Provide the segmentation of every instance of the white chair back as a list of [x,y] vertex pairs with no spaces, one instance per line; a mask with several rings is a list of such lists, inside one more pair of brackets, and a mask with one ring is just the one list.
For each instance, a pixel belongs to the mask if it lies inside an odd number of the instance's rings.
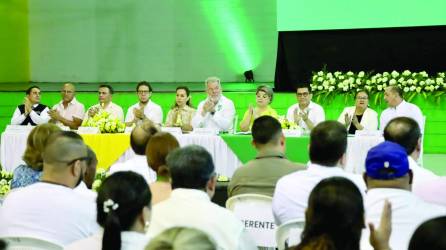
[[256,243],[258,247],[274,248],[276,247],[275,234],[276,227],[272,212],[272,197],[255,194],[244,194],[240,195],[237,195],[230,198],[226,201],[226,208],[234,212],[237,217],[242,220],[245,227]]
[[39,239],[35,238],[27,237],[5,237],[0,239],[4,240],[7,244],[7,249],[10,250],[63,250],[63,247],[54,243]]
[[300,243],[300,237],[302,232],[304,228],[305,222],[303,219],[295,219],[297,220],[292,220],[285,223],[278,227],[276,232],[276,236],[277,246],[279,250],[284,250],[288,248],[289,247],[294,246]]

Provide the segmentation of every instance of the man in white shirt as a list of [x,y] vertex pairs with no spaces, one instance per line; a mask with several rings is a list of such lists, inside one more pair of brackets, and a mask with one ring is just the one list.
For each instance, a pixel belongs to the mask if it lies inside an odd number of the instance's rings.
[[109,170],[110,174],[121,171],[131,171],[140,174],[146,181],[148,185],[156,181],[157,176],[156,172],[151,169],[148,164],[145,152],[146,152],[146,146],[149,140],[154,134],[158,132],[157,127],[149,120],[145,120],[142,124],[138,125],[133,129],[130,137],[130,141],[131,147],[135,154],[135,156],[122,163],[117,163],[111,166]]
[[311,91],[309,87],[298,87],[296,91],[296,95],[298,102],[290,107],[287,112],[287,120],[294,123],[299,126],[307,130],[311,130],[319,123],[325,120],[325,114],[323,108],[319,105],[311,101],[312,97]]
[[139,124],[145,120],[149,120],[158,125],[162,125],[163,115],[162,108],[151,100],[152,92],[152,87],[147,81],[143,81],[137,84],[136,91],[138,96],[139,102],[129,107],[126,114],[125,121],[127,126],[131,126],[135,124]]
[[[364,199],[366,215],[366,222],[378,225],[384,203],[387,199],[391,204],[392,224],[392,232],[390,238],[390,246],[394,249],[408,249],[408,244],[413,233],[420,224],[429,219],[446,214],[446,207],[443,207],[425,202],[411,192],[411,184],[414,176],[409,168],[408,158],[405,149],[397,143],[385,141],[370,149],[367,155],[366,162],[366,171],[364,177],[368,190]],[[368,237],[367,232],[362,237],[364,243]]]
[[233,124],[235,115],[235,108],[233,102],[229,99],[222,95],[222,90],[219,78],[215,77],[210,77],[205,80],[206,90],[208,97],[198,105],[197,111],[191,122],[194,129],[195,128],[209,128],[214,129],[219,132],[223,131],[227,131],[233,128]]
[[417,189],[425,184],[430,182],[439,178],[439,177],[429,170],[418,165],[417,162],[420,156],[421,150],[421,134],[419,126],[417,122],[411,118],[407,117],[397,117],[390,121],[384,129],[384,137],[386,141],[394,142],[405,148],[406,152],[408,155],[409,167],[412,171],[414,175],[412,186],[412,190],[416,193]]
[[9,193],[0,210],[0,237],[31,237],[46,240],[62,246],[86,237],[96,232],[99,228],[96,222],[96,204],[90,199],[84,197],[73,190],[82,180],[88,158],[87,149],[83,141],[76,138],[68,131],[51,135],[43,153],[43,173],[40,182],[28,186]]
[[411,103],[404,101],[402,97],[404,92],[397,86],[390,86],[385,89],[384,96],[384,100],[387,102],[388,106],[381,114],[380,119],[380,130],[383,130],[386,126],[393,118],[400,117],[409,117],[415,120],[418,124],[422,133],[423,133],[424,129],[424,119],[421,111],[419,107]]
[[325,121],[318,124],[311,132],[309,150],[310,159],[307,170],[298,171],[294,173],[282,177],[277,183],[273,197],[272,209],[275,221],[278,226],[290,220],[297,219],[304,220],[309,196],[312,190],[321,180],[329,177],[338,176],[347,178],[356,184],[361,193],[365,191],[365,185],[360,175],[348,173],[343,169],[345,162],[345,154],[347,146],[347,132],[345,126],[336,121]]
[[61,90],[61,95],[62,99],[59,103],[54,106],[52,110],[48,111],[52,121],[59,124],[70,127],[72,129],[77,129],[81,125],[83,117],[84,117],[85,113],[84,105],[76,100],[75,95],[76,94],[74,85],[70,83],[65,83]]
[[11,120],[11,125],[32,125],[34,126],[40,124],[47,123],[50,119],[48,112],[49,110],[47,106],[40,103],[41,89],[37,86],[30,86],[26,91],[26,97],[24,97],[24,102],[15,109],[13,116]]
[[100,85],[98,90],[99,100],[99,104],[94,105],[88,109],[88,110],[85,115],[84,120],[94,116],[102,110],[103,110],[109,113],[112,117],[117,118],[123,122],[124,120],[124,116],[122,108],[118,105],[112,102],[112,96],[114,92],[112,87],[109,85]]
[[195,145],[191,145],[171,151],[166,160],[171,176],[171,182],[173,190],[169,198],[153,206],[152,211],[152,215],[148,235],[152,237],[169,228],[180,226],[196,228],[209,234],[216,242],[220,248],[229,250],[246,249],[257,249],[242,223],[232,212],[211,202],[211,197],[215,194],[216,182],[214,164],[211,156],[203,147]]

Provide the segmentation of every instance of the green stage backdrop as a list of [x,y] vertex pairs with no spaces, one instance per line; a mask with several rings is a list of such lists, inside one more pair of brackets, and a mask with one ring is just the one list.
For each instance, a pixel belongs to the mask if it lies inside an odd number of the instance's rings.
[[[422,109],[423,113],[427,118],[425,131],[424,146],[425,153],[446,153],[446,111],[442,108],[446,100],[444,97],[440,106],[432,101],[423,99],[422,97],[417,97],[412,101]],[[0,92],[0,128],[2,132],[7,124],[9,124],[11,117],[17,104],[22,102],[24,95],[22,92]],[[238,117],[240,121],[249,104],[255,104],[255,94],[252,92],[229,92],[224,95],[233,100],[235,104]],[[288,107],[296,102],[295,94],[289,93],[276,93],[271,107],[276,109],[280,115],[284,115]],[[326,103],[322,104],[325,110],[327,119],[337,119],[342,110],[346,106],[344,96],[339,96],[330,103]],[[165,117],[175,98],[175,93],[153,93],[152,100],[162,106]],[[125,113],[129,106],[133,104],[138,100],[135,93],[125,92],[123,93],[116,93],[112,100],[123,107]],[[77,97],[79,101],[83,103],[87,107],[97,103],[97,93],[79,93]],[[43,93],[42,103],[52,106],[60,100],[60,94],[55,92]],[[205,93],[192,93],[192,98],[193,104],[198,105],[199,102],[205,98]],[[371,106],[379,113],[385,108],[384,103],[379,106]],[[353,100],[350,100],[348,105],[353,105]]]

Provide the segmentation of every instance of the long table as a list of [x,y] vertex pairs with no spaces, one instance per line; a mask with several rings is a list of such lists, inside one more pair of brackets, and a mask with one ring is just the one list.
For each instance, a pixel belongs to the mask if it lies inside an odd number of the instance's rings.
[[[216,168],[216,172],[221,175],[231,177],[236,169],[244,163],[254,158],[256,154],[255,148],[251,145],[252,139],[251,135],[232,135],[226,134],[218,136],[212,135],[182,134],[184,135],[175,135],[181,146],[193,144],[201,145],[209,151],[213,158]],[[132,157],[134,153],[130,148],[130,134],[83,134],[84,141],[95,151],[98,156],[99,162],[98,167],[108,169],[113,163],[124,161]],[[22,158],[26,145],[26,140],[29,132],[10,132],[8,131],[1,134],[0,155],[0,161],[4,169],[8,171],[13,171],[19,164],[23,164]],[[349,137],[346,155],[346,164],[345,169],[350,172],[357,173],[362,173],[364,169],[364,165],[366,154],[369,149],[383,140],[383,137],[367,137]],[[308,151],[309,137],[305,136],[301,137],[286,137],[286,155],[288,159],[297,162],[305,163],[309,160]]]

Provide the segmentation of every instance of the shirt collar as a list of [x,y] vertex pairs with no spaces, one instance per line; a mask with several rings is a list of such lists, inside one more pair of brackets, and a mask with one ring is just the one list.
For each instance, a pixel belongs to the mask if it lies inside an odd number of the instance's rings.
[[176,188],[172,191],[171,196],[171,198],[178,198],[182,199],[186,198],[187,199],[191,199],[205,201],[210,201],[210,199],[207,193],[201,190],[195,189],[180,188]]
[[403,101],[393,108],[396,110],[400,109],[405,106],[406,103],[405,100],[401,100]]
[[284,154],[285,153],[280,152],[277,150],[265,150],[263,151],[259,151],[256,157],[256,159],[263,158],[271,158],[275,157],[280,158],[286,158]]
[[[69,105],[73,105],[77,103],[77,101],[75,97],[73,97],[73,99],[67,104]],[[63,105],[63,101],[62,99],[59,103],[59,104]]]

